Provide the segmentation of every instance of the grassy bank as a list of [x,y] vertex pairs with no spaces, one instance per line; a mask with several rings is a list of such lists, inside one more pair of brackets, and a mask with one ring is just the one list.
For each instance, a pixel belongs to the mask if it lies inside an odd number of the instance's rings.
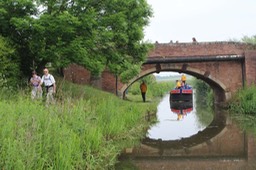
[[59,89],[57,95],[58,101],[55,106],[45,107],[43,102],[32,102],[29,97],[23,94],[18,94],[13,98],[0,100],[0,158],[0,167],[3,169],[108,169],[113,167],[116,163],[118,154],[122,151],[123,148],[138,144],[144,133],[144,129],[149,125],[143,118],[145,113],[156,109],[156,103],[139,103],[135,104],[131,102],[121,100],[114,95],[97,90],[90,87],[70,84],[70,83],[63,82],[58,84]]
[[242,90],[239,91],[231,101],[229,105],[229,111],[233,114],[231,114],[236,121],[240,124],[242,128],[252,131],[256,134],[256,86],[252,85],[254,86],[247,87]]

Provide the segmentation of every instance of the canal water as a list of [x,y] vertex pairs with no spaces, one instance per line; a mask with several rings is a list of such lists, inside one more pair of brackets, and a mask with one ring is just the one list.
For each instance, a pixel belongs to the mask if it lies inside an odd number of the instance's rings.
[[[196,113],[196,107],[192,107],[194,106],[196,105],[195,98],[193,101],[193,105],[190,107],[183,108],[179,107],[170,108],[169,99],[169,95],[166,95],[159,104],[158,106],[157,119],[159,122],[150,128],[148,131],[147,137],[152,139],[171,140],[179,139],[191,136],[199,131],[200,131],[206,128],[209,124],[203,124],[199,119]],[[211,113],[206,116],[212,116]],[[184,103],[180,103],[181,107],[183,104]]]
[[195,98],[193,98],[193,104],[186,107],[170,107],[169,99],[169,95],[166,95],[158,105],[157,118],[158,122],[148,129],[146,137],[139,146],[132,148],[127,148],[120,158],[121,162],[129,162],[128,168],[117,168],[121,169],[157,170],[159,169],[166,170],[178,169],[193,170],[203,169],[216,170],[214,169],[222,170],[256,170],[256,140],[254,135],[239,128],[232,120],[226,112],[216,106],[214,112],[207,110],[201,110],[196,104]]

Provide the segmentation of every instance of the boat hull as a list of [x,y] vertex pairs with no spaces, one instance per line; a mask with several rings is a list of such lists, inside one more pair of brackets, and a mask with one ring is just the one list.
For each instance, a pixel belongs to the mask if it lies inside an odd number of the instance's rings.
[[191,89],[174,89],[170,91],[170,102],[186,101],[192,101],[193,99],[193,90]]

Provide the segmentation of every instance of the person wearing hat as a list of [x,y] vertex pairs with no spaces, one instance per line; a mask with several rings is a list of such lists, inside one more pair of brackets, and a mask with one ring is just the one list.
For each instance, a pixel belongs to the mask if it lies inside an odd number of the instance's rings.
[[180,89],[181,87],[181,82],[178,80],[176,80],[176,89]]
[[181,79],[181,80],[184,84],[185,86],[186,82],[186,78],[185,74],[182,74]]
[[32,76],[30,80],[30,83],[32,87],[31,96],[32,100],[36,99],[40,99],[42,96],[42,89],[40,85],[41,81],[41,77],[37,75],[36,71],[32,71]]

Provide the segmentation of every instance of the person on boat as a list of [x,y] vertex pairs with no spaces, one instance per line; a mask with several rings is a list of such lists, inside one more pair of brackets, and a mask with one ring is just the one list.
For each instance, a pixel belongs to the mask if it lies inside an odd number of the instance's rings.
[[141,93],[143,101],[144,103],[146,100],[146,96],[147,86],[145,82],[146,81],[142,81],[142,82],[140,86]]
[[182,74],[181,79],[181,80],[184,84],[185,86],[186,82],[186,78],[185,74]]
[[182,80],[181,84],[181,88],[183,89],[187,88],[185,86],[185,84]]
[[176,88],[179,89],[181,88],[181,82],[178,80],[176,80]]
[[36,71],[32,71],[32,76],[30,80],[30,83],[32,86],[31,96],[32,100],[37,99],[43,98],[42,97],[42,89],[40,85],[41,81],[41,77],[37,75]]

